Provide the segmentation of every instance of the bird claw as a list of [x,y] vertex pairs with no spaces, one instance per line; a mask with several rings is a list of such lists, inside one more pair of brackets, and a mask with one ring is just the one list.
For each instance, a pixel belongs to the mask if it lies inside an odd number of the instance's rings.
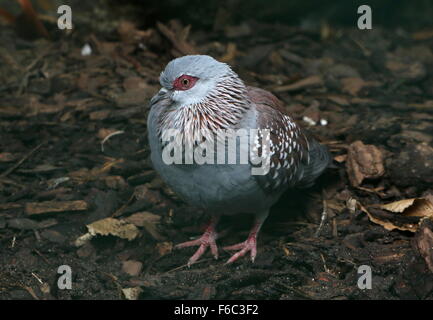
[[211,252],[215,259],[218,259],[218,249],[216,243],[217,235],[215,231],[209,232],[207,231],[198,239],[181,243],[175,246],[175,249],[179,249],[194,246],[199,246],[198,250],[194,254],[188,261],[187,265],[189,267],[197,261],[205,252],[208,247],[210,246]]
[[256,237],[252,236],[245,241],[231,246],[224,247],[223,249],[226,250],[239,250],[238,252],[233,255],[232,256],[226,263],[226,264],[230,264],[232,263],[241,257],[243,257],[246,253],[250,251],[251,253],[251,261],[254,263],[257,252],[256,245]]

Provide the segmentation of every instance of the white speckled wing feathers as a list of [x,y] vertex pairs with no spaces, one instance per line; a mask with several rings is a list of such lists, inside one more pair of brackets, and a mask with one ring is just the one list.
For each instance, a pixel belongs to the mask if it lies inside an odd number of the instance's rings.
[[248,87],[249,96],[257,111],[257,129],[270,129],[270,149],[271,153],[269,174],[262,176],[256,176],[257,181],[264,190],[269,193],[278,192],[290,187],[295,187],[302,184],[305,179],[305,170],[310,164],[310,139],[303,133],[301,129],[285,111],[282,102],[271,93],[262,89],[252,87]]

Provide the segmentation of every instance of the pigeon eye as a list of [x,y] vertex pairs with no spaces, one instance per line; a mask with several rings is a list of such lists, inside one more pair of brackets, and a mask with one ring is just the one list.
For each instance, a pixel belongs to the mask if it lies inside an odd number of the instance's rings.
[[182,90],[180,91],[188,90],[194,86],[196,82],[199,78],[187,75],[183,75],[179,77],[173,82],[173,88],[176,90]]

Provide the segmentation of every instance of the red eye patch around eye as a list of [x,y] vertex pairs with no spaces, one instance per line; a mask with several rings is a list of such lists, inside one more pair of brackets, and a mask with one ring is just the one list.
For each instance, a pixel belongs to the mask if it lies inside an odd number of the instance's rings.
[[187,90],[193,87],[199,78],[187,75],[183,75],[179,77],[173,82],[173,88],[176,90]]

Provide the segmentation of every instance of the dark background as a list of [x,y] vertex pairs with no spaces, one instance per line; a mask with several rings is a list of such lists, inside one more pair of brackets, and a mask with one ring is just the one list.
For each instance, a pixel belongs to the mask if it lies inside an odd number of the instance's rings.
[[[408,225],[417,228],[420,217],[378,209],[381,205],[414,198],[433,199],[433,1],[421,0],[345,1],[294,0],[290,1],[104,0],[30,0],[39,17],[22,14],[18,1],[0,0],[0,181],[0,299],[125,299],[128,287],[138,291],[131,299],[433,299],[433,252],[418,247],[430,248],[433,243],[432,223],[425,222],[418,230],[405,231]],[[324,174],[312,189],[286,192],[272,210],[259,235],[257,259],[253,265],[247,256],[228,266],[224,264],[232,254],[221,249],[217,262],[208,253],[189,269],[185,264],[196,248],[173,250],[174,245],[200,235],[208,218],[205,213],[182,202],[151,167],[147,137],[148,100],[160,89],[159,74],[171,59],[193,53],[206,54],[229,64],[247,84],[267,89],[283,101],[287,112],[331,151],[335,166]],[[88,232],[88,224],[111,219],[126,221],[137,228],[136,238],[130,241],[119,237],[114,226],[113,236],[99,235],[77,247],[76,240]],[[252,222],[249,215],[236,215],[222,218],[219,230],[228,230],[227,235],[217,240],[220,247],[245,240]],[[73,290],[59,290],[57,286],[57,267],[66,264],[72,267],[73,273]],[[73,11],[73,30],[57,29],[57,6],[69,4]],[[358,30],[357,7],[366,3],[372,8],[373,30]],[[357,284],[359,265],[370,265],[373,271],[373,290],[360,290]],[[354,171],[366,179],[354,184]],[[390,231],[382,226],[390,221],[397,228]],[[375,221],[365,213],[365,207],[376,217]],[[322,211],[327,217],[321,225]]]

